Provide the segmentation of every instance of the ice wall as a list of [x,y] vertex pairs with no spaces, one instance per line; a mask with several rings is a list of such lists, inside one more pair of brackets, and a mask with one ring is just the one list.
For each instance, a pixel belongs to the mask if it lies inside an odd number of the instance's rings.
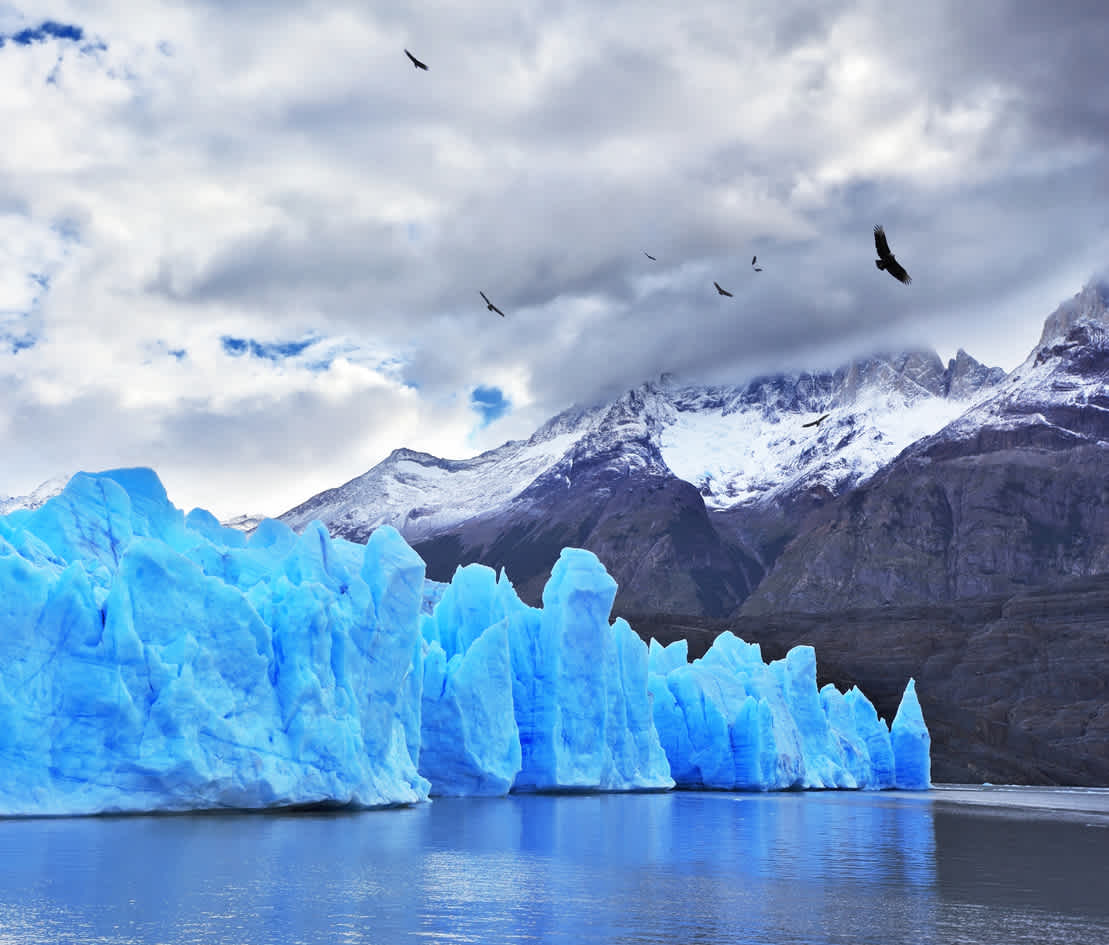
[[199,509],[183,515],[150,469],[75,475],[62,493],[38,509],[0,517],[0,815],[270,807],[316,804],[383,806],[418,802],[433,794],[502,794],[513,791],[662,790],[674,786],[769,790],[796,787],[928,787],[930,738],[911,682],[890,731],[860,691],[815,690],[815,653],[803,646],[767,666],[758,647],[724,633],[703,658],[688,664],[685,643],[646,646],[622,618],[609,622],[617,585],[590,551],[563,550],[537,609],[521,602],[506,577],[478,564],[459,569],[449,585],[428,586],[423,563],[393,528],[378,528],[364,546],[330,538],[318,522],[298,536],[282,523],[266,519],[249,538]]
[[[521,603],[505,576],[478,564],[458,569],[431,616],[423,618],[422,627],[428,646],[424,677],[424,741],[419,769],[433,782],[433,794],[499,793],[513,762],[515,766],[507,780],[514,791],[658,790],[673,787],[668,764],[652,722],[647,685],[647,647],[623,619],[608,623],[616,585],[592,552],[567,548],[561,555],[544,590],[542,610]],[[455,708],[463,702],[486,707],[477,715]],[[479,771],[496,772],[496,776],[480,784]]]
[[418,620],[425,565],[393,529],[379,529],[365,546],[332,540],[316,525],[299,537],[278,522],[266,522],[249,540],[200,511],[186,517],[169,503],[161,483],[149,469],[75,475],[62,494],[35,511],[0,518],[0,814],[57,814],[337,803],[373,806],[411,803],[427,798],[429,784],[416,770],[419,735],[419,674],[423,662]]
[[829,685],[817,692],[815,653],[810,646],[795,646],[784,659],[764,664],[758,644],[748,644],[729,632],[719,635],[703,658],[685,663],[685,648],[676,643],[664,648],[652,640],[650,685],[655,724],[679,787],[739,790],[778,790],[796,788],[928,788],[928,733],[910,680],[892,733],[857,687],[844,694]]

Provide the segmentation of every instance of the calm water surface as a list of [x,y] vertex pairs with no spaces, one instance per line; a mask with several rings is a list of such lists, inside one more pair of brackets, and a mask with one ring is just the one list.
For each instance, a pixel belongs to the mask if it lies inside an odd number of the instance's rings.
[[226,943],[232,945],[291,943],[668,943],[847,943],[959,945],[963,943],[1109,943],[1109,792],[945,789],[924,794],[848,793],[605,795],[438,801],[417,808],[352,814],[227,815],[0,821],[0,943]]

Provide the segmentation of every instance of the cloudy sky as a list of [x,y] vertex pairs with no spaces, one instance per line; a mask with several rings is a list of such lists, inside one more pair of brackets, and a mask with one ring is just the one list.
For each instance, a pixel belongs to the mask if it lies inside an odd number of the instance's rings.
[[[1109,263],[1109,5],[1100,0],[482,0],[420,3],[148,2],[46,2],[0,3],[0,496],[24,493],[55,474],[133,464],[156,467],[178,506],[274,514],[361,473],[400,445],[458,458],[530,433],[548,416],[671,371],[684,379],[738,382],[766,370],[829,367],[874,350],[927,344],[947,359],[961,346],[981,360],[1012,369],[1036,342],[1044,317]],[[881,222],[914,281],[905,287],[875,269],[871,227]],[[484,290],[508,318],[486,311],[477,290]],[[405,46],[431,66],[420,73],[404,57]],[[717,297],[713,279],[736,295]]]

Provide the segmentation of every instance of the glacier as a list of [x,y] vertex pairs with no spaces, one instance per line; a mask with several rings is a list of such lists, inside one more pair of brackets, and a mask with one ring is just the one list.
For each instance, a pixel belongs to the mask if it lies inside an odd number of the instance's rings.
[[682,639],[664,648],[652,639],[650,649],[650,685],[655,723],[678,787],[725,790],[772,790],[832,788],[921,790],[930,787],[930,740],[911,678],[907,686],[891,732],[864,694],[856,686],[842,694],[831,683],[817,690],[815,650],[806,644],[793,647],[782,660],[764,663],[759,645],[747,643],[728,631],[720,634],[703,657],[687,663],[687,643]]
[[332,538],[318,521],[299,534],[280,522],[265,519],[249,538],[203,510],[176,509],[153,470],[139,468],[73,475],[61,493],[37,507],[0,515],[0,815],[52,815],[321,805],[377,807],[413,804],[437,795],[502,795],[510,791],[623,791],[689,787],[771,789],[795,787],[926,788],[929,780],[929,737],[911,680],[890,731],[859,690],[816,689],[813,649],[797,646],[785,659],[764,665],[758,648],[724,633],[704,657],[689,664],[681,646],[645,645],[624,619],[609,620],[617,585],[592,552],[565,548],[553,570],[539,609],[522,603],[505,575],[476,564],[459,569],[448,586],[425,581],[424,563],[391,526],[378,527],[364,545]]

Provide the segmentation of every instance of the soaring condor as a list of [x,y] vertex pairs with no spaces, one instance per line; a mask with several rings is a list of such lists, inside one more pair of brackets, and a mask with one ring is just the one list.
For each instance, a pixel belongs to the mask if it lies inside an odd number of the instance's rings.
[[502,317],[505,317],[504,313],[488,299],[484,292],[479,290],[479,293],[486,304],[487,310],[492,311],[498,314]]
[[905,284],[911,283],[911,278],[905,269],[900,265],[891,251],[882,225],[874,225],[874,239],[879,258],[875,262],[877,269],[886,271],[897,280]]

